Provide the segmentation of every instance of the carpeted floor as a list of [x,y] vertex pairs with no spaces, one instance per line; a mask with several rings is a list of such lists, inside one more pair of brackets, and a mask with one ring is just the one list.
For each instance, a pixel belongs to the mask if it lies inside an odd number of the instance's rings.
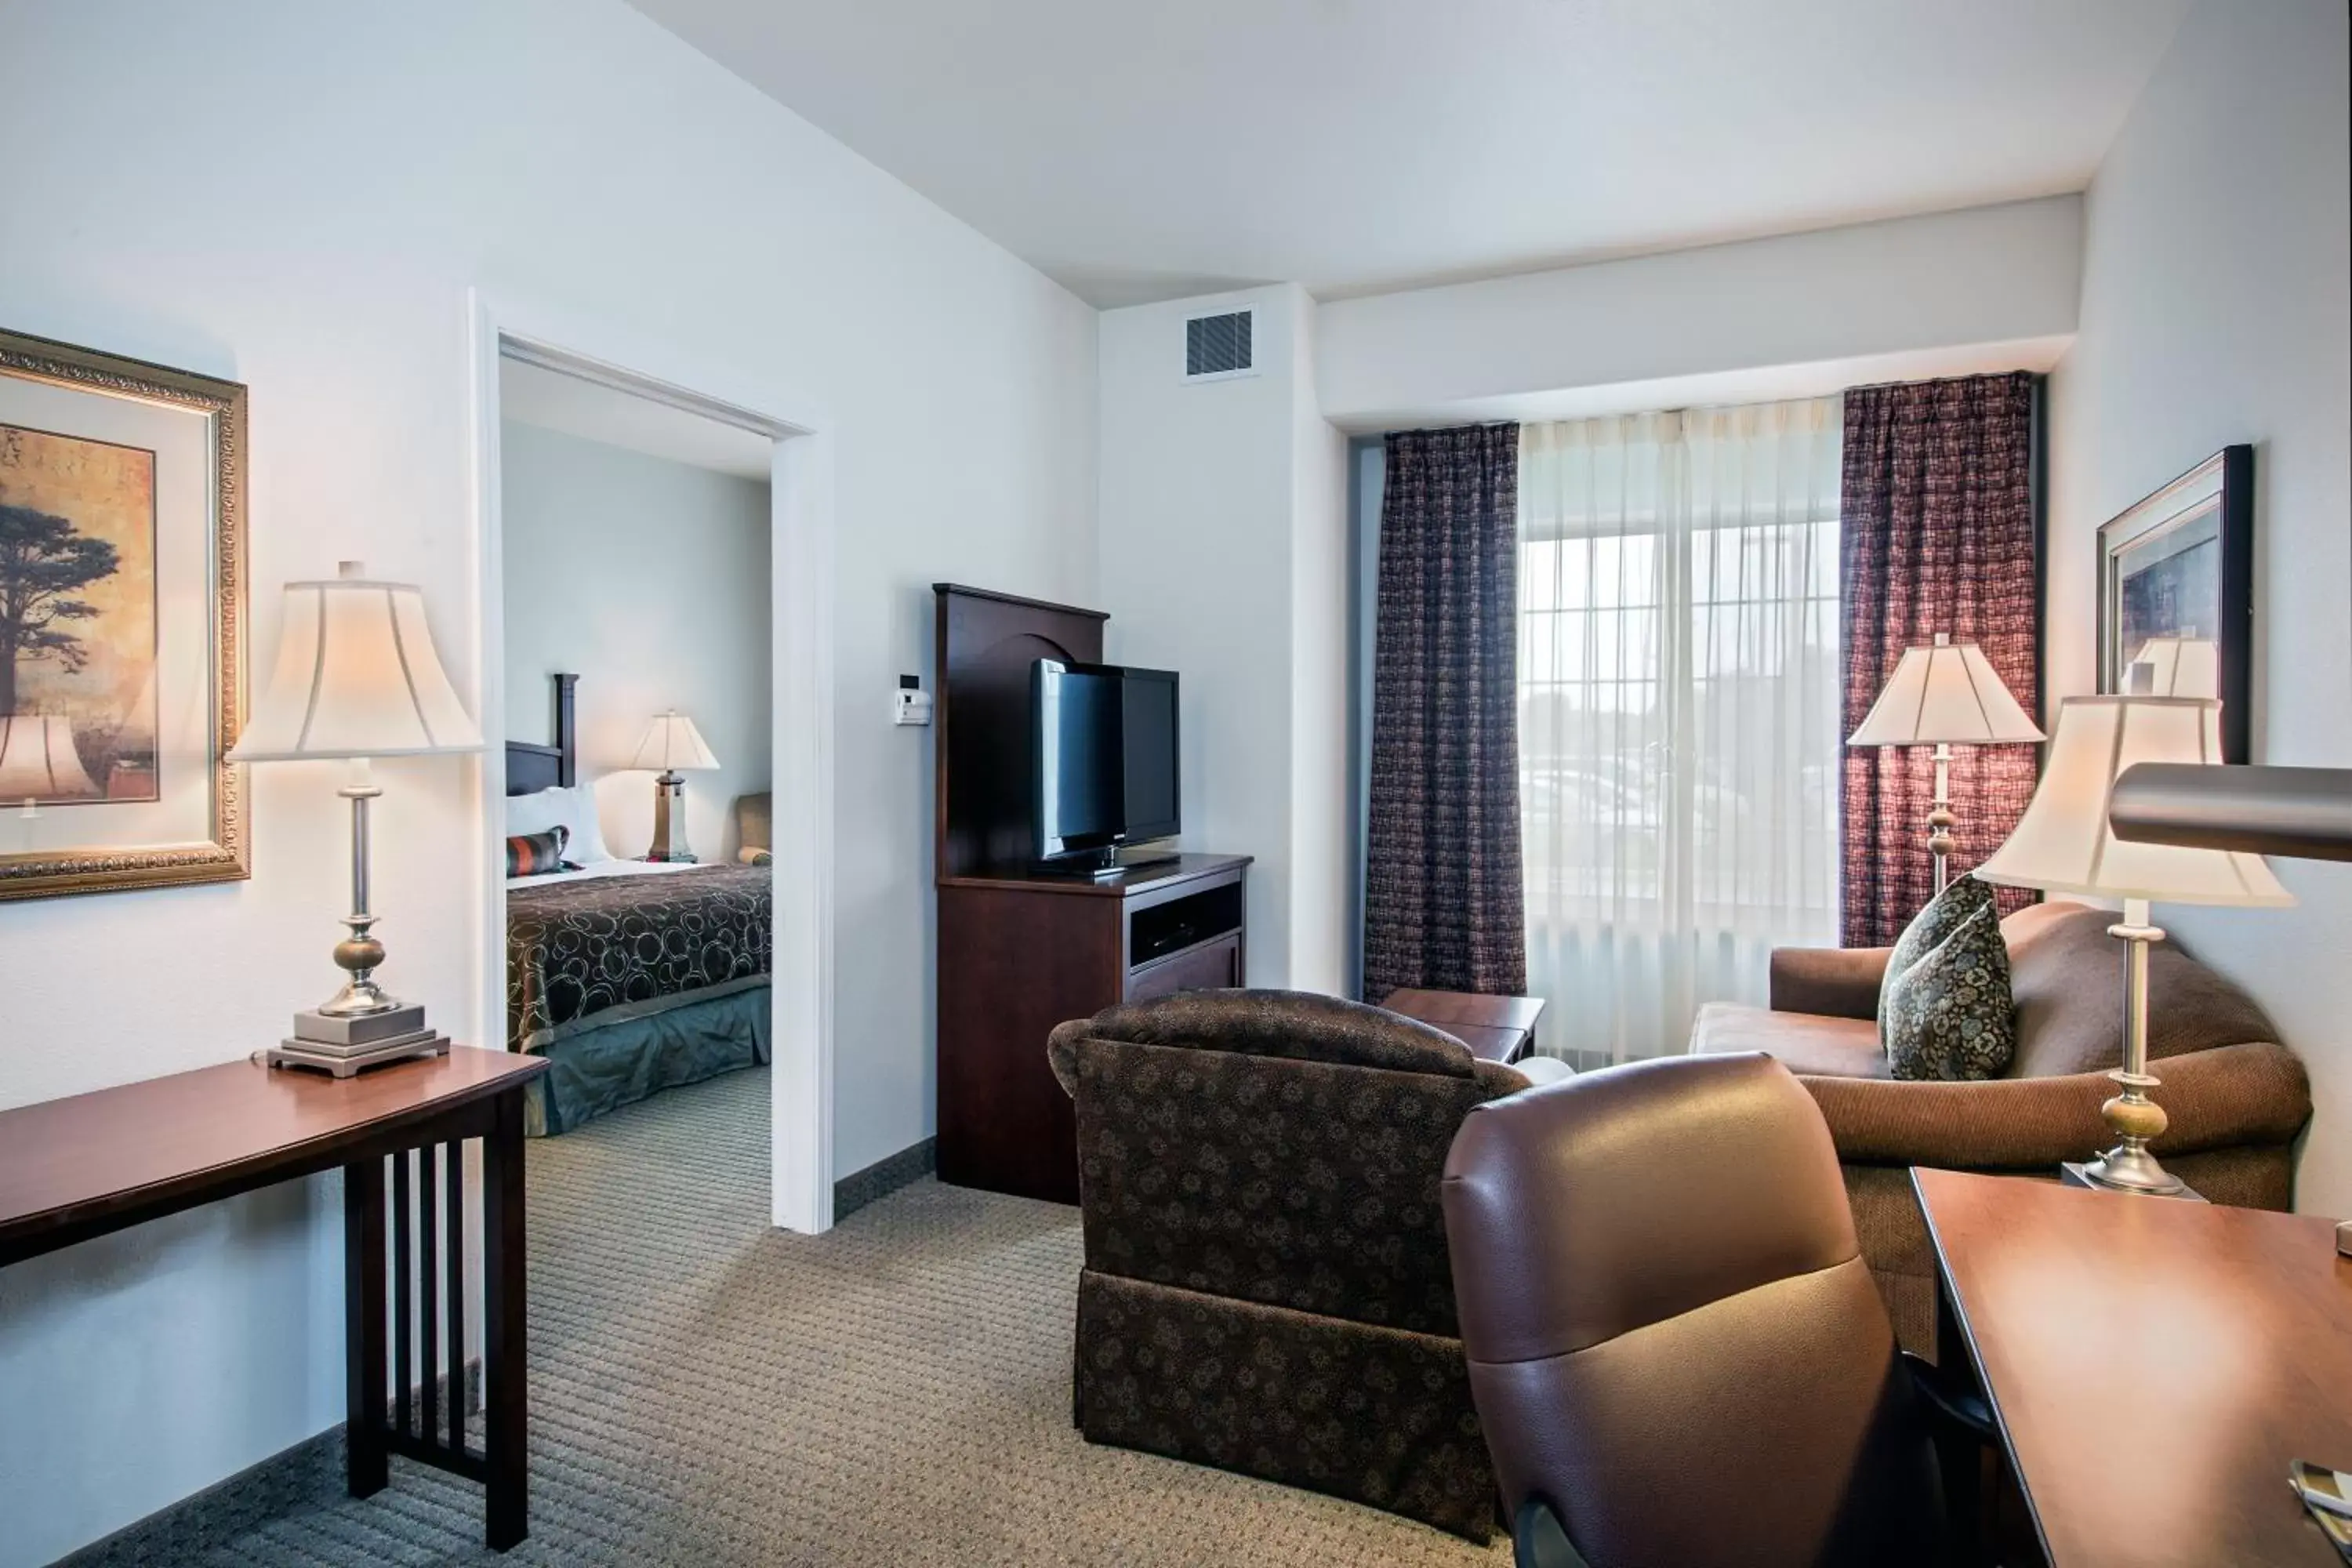
[[339,1440],[310,1444],[76,1559],[81,1563],[202,1563],[225,1568],[507,1562],[518,1564],[982,1564],[1466,1565],[1508,1563],[1507,1542],[1483,1551],[1426,1528],[1339,1500],[1081,1441],[1069,1424],[1069,1350],[1080,1242],[1075,1210],[922,1182],[860,1211],[823,1238],[798,1237],[766,1225],[768,1073],[761,1069],[674,1091],[530,1149],[531,1539],[502,1560],[479,1545],[479,1489],[399,1458],[388,1490],[362,1502],[342,1495]]

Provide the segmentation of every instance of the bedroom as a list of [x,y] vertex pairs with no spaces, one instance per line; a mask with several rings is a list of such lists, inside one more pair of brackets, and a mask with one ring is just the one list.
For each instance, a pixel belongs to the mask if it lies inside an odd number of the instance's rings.
[[506,1046],[551,1062],[526,1109],[527,1131],[551,1137],[666,1089],[766,1064],[770,1058],[772,650],[770,437],[509,352],[499,360],[504,651],[510,718],[506,745]]

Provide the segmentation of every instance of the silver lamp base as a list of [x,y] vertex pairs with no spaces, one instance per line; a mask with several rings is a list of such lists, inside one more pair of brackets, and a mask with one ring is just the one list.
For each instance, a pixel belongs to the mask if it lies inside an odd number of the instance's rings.
[[656,783],[655,824],[652,844],[644,858],[647,862],[696,863],[698,859],[687,842],[683,777],[672,769],[658,774]]
[[394,1005],[383,1011],[362,1016],[337,1015],[316,1009],[295,1014],[293,1034],[265,1054],[271,1067],[299,1067],[325,1071],[341,1079],[381,1063],[446,1054],[451,1042],[426,1024],[421,1005]]
[[297,1067],[324,1071],[338,1079],[350,1078],[368,1068],[394,1061],[446,1055],[451,1047],[449,1039],[436,1030],[426,1030],[363,1047],[345,1048],[332,1047],[290,1037],[266,1052],[265,1058],[272,1068]]
[[338,792],[352,803],[352,913],[342,918],[349,935],[334,948],[334,962],[347,973],[346,984],[321,1006],[295,1014],[293,1034],[264,1054],[270,1067],[298,1067],[326,1071],[341,1079],[368,1068],[386,1062],[446,1054],[450,1040],[426,1026],[423,1006],[401,1003],[384,992],[373,976],[386,956],[383,943],[372,932],[376,919],[370,907],[370,805],[382,791],[364,776]]
[[2061,1184],[2093,1190],[2177,1198],[2193,1202],[2206,1202],[2202,1195],[2158,1166],[2156,1171],[2162,1181],[2153,1185],[2125,1179],[2127,1174],[2143,1174],[2117,1160],[2125,1152],[2117,1149],[2095,1161],[2061,1163]]

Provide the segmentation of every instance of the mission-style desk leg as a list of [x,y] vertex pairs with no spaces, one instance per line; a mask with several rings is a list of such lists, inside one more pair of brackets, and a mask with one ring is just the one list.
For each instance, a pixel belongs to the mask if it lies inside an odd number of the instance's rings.
[[352,1497],[365,1498],[382,1490],[389,1481],[385,1372],[388,1351],[384,1306],[386,1295],[384,1169],[381,1157],[359,1161],[344,1167],[348,1488]]
[[487,1474],[486,1542],[492,1550],[504,1551],[524,1540],[528,1528],[528,1482],[524,1145],[521,1096],[513,1092],[498,1097],[494,1127],[484,1140],[484,1243],[485,1263],[484,1387]]
[[[509,1550],[528,1534],[528,1459],[524,1147],[521,1097],[518,1089],[411,1129],[344,1165],[345,1197],[348,1487],[352,1497],[370,1497],[389,1484],[389,1455],[396,1454],[477,1481],[485,1487],[485,1541],[495,1551]],[[485,1445],[478,1453],[467,1444],[463,1199],[464,1143],[481,1140],[483,1181],[482,1386]]]

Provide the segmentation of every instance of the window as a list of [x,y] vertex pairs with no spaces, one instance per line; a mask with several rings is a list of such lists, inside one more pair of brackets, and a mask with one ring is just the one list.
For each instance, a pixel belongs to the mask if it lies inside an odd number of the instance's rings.
[[1834,940],[1837,861],[1839,401],[1832,400],[1525,426],[1520,454],[1519,657],[1521,795],[1531,988],[1553,999],[1546,1043],[1581,1057],[1617,1059],[1681,1050],[1698,1004],[1718,998],[1759,1000],[1769,946]]

